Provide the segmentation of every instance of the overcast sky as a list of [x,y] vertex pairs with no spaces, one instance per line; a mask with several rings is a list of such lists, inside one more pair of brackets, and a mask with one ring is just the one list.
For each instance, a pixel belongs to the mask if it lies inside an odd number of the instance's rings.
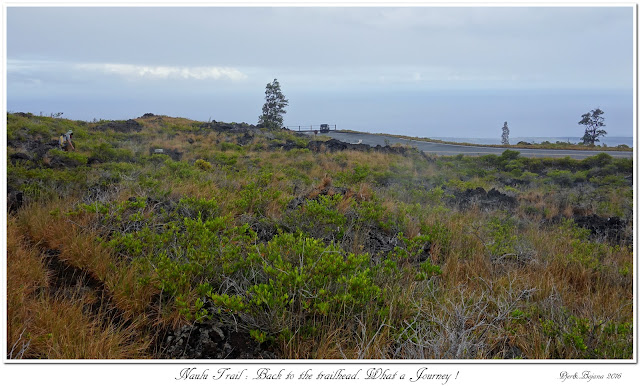
[[197,119],[256,123],[262,107],[265,85],[276,77],[289,101],[284,125],[335,124],[340,128],[425,136],[500,137],[503,121],[509,121],[512,136],[582,136],[583,129],[577,124],[582,114],[599,106],[604,112],[610,137],[633,135],[633,7],[427,7],[369,8],[179,7],[7,7],[7,110],[40,113],[64,112],[65,117],[76,119],[128,119],[148,112]]

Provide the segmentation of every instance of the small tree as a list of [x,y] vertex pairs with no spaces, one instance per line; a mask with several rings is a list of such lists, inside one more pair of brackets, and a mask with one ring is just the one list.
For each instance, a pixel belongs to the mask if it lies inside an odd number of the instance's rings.
[[587,113],[582,115],[582,120],[578,123],[585,126],[585,132],[582,138],[583,144],[593,146],[595,145],[595,142],[599,142],[599,137],[603,136],[607,134],[607,132],[600,128],[605,126],[604,122],[603,111],[598,108]]
[[504,122],[504,125],[502,129],[502,145],[509,145],[509,129],[507,125],[507,122]]
[[262,109],[263,114],[259,118],[258,125],[267,128],[272,129],[281,127],[283,123],[283,114],[287,113],[284,108],[288,105],[288,101],[281,91],[279,82],[275,78],[273,82],[266,85],[265,96],[265,102]]

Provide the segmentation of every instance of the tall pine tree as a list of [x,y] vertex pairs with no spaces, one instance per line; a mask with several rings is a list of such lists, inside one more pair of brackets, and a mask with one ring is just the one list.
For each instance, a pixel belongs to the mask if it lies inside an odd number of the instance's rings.
[[287,113],[284,108],[288,105],[288,101],[281,91],[279,82],[276,78],[273,82],[266,85],[265,96],[265,102],[262,109],[262,114],[259,118],[258,126],[259,126],[271,129],[282,127],[283,121],[283,114]]

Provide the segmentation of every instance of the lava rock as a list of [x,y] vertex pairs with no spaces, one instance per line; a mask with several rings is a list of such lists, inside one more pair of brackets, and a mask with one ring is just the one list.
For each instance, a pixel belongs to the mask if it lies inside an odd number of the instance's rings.
[[163,350],[165,357],[175,359],[275,359],[275,354],[271,351],[266,349],[252,338],[248,332],[238,331],[234,326],[226,325],[219,321],[211,320],[206,322],[184,326],[172,332],[164,339]]
[[517,199],[507,195],[493,188],[487,193],[484,188],[478,187],[474,189],[467,189],[466,191],[454,193],[453,197],[448,200],[449,205],[456,206],[462,210],[466,210],[475,206],[483,210],[507,209],[510,210],[514,209],[517,205]]
[[23,206],[24,195],[22,191],[19,191],[10,185],[7,185],[7,208],[10,213],[15,213]]
[[104,131],[109,129],[113,130],[117,132],[125,133],[136,132],[140,132],[143,127],[140,123],[132,119],[130,119],[126,121],[113,121],[100,125],[95,128],[97,130]]
[[590,231],[592,236],[593,237],[599,240],[607,240],[616,243],[620,243],[622,242],[629,243],[630,241],[626,235],[626,224],[618,217],[602,217],[594,214],[586,216],[575,216],[574,221],[577,225]]
[[310,141],[308,145],[308,149],[315,152],[328,151],[332,152],[336,151],[353,150],[367,151],[371,148],[369,145],[363,144],[352,144],[340,141],[333,138],[327,141]]
[[14,153],[9,156],[10,161],[14,164],[21,161],[31,161],[33,158],[27,154],[23,153]]
[[149,155],[158,154],[164,154],[168,156],[173,160],[176,161],[180,161],[183,155],[183,152],[179,151],[176,149],[169,149],[167,148],[159,149],[156,147],[150,147],[149,150]]

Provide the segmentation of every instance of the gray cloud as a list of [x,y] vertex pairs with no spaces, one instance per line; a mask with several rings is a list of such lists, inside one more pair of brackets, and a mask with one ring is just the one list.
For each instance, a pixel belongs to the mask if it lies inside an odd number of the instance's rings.
[[211,79],[215,80],[220,79],[226,79],[236,81],[244,80],[248,77],[237,69],[228,67],[198,67],[176,66],[158,66],[138,65],[114,63],[102,63],[98,64],[93,63],[89,64],[76,64],[73,68],[83,71],[96,71],[100,73],[115,75],[136,79],[139,78],[164,79],[172,78],[175,79],[189,79],[202,80]]
[[[462,68],[505,67],[511,69],[522,67],[562,68],[575,67],[593,70],[603,66],[621,69],[619,57],[632,60],[632,8],[524,7],[502,8],[487,7],[331,8],[228,8],[224,7],[188,8],[100,8],[29,8],[9,7],[8,12],[8,56],[14,58],[44,58],[76,62],[123,63],[134,65],[183,66],[323,67],[376,65],[393,66],[454,66]],[[593,55],[593,47],[598,47],[598,55]]]

